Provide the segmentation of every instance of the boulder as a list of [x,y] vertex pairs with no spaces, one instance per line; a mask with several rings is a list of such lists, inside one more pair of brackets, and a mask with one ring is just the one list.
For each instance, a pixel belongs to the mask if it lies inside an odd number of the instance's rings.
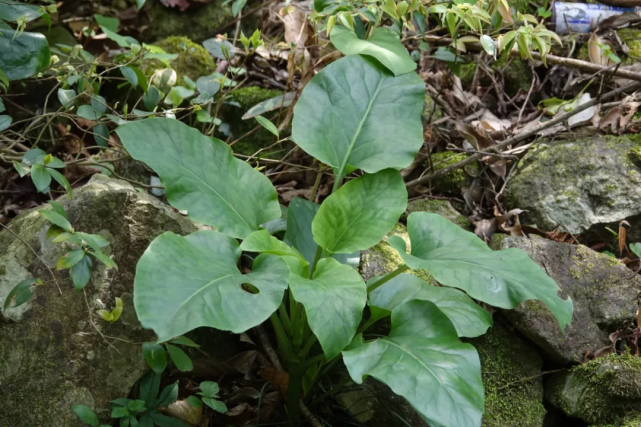
[[543,403],[543,389],[541,372],[543,361],[535,349],[529,344],[520,339],[499,321],[495,321],[493,327],[483,336],[474,339],[466,340],[476,347],[480,357],[485,393],[485,415],[483,421],[483,427],[541,427],[546,413]]
[[541,302],[534,300],[526,301],[513,310],[505,310],[504,314],[514,326],[537,345],[552,362],[563,364],[581,362],[586,351],[594,352],[610,343],[608,338],[610,333],[626,325],[632,325],[635,318],[638,304],[637,297],[641,289],[641,280],[638,275],[631,279],[632,272],[615,258],[593,251],[585,246],[560,243],[538,237],[529,238],[519,237],[512,237],[496,234],[489,245],[494,249],[521,248],[554,279],[561,289],[562,297],[569,296],[573,299],[574,309],[572,321],[563,334],[557,321]]
[[627,354],[620,355],[612,354],[572,368],[567,372],[554,375],[546,385],[545,395],[549,402],[569,416],[580,419],[591,425],[634,426],[639,426],[639,418],[633,414],[641,410],[641,358]]
[[464,229],[469,230],[471,227],[471,222],[467,217],[461,214],[453,207],[449,201],[445,200],[416,199],[409,202],[408,204],[406,213],[402,216],[405,220],[412,212],[425,212],[439,214]]
[[521,219],[522,223],[536,225],[540,230],[549,231],[558,227],[575,235],[582,234],[587,240],[610,241],[612,236],[605,228],[617,229],[619,221],[626,219],[632,226],[628,231],[628,241],[641,241],[641,227],[635,226],[641,218],[641,140],[636,137],[604,137],[542,143],[532,148],[521,162],[506,191],[506,200],[509,207],[524,209]]
[[[9,230],[0,231],[0,308],[12,288],[27,277],[41,278],[46,285],[39,286],[31,300],[21,307],[2,309],[0,317],[0,426],[23,427],[47,426],[74,427],[83,425],[71,411],[72,405],[83,404],[93,408],[103,421],[109,419],[110,400],[127,396],[146,369],[139,342],[154,340],[154,335],[140,327],[134,310],[132,296],[136,263],[151,241],[166,230],[186,235],[195,229],[189,220],[149,195],[135,191],[129,183],[94,174],[88,185],[74,191],[73,201],[65,195],[59,199],[67,211],[70,222],[76,230],[100,235],[112,243],[105,249],[118,265],[118,269],[108,268],[97,261],[90,281],[83,292],[75,292],[67,271],[55,271],[56,262],[63,252],[61,247],[45,237],[50,224],[35,210],[24,212],[9,223]],[[115,297],[121,297],[125,304],[121,319],[111,325],[95,315],[96,309],[113,309]],[[61,293],[53,282],[48,268],[55,272]],[[37,258],[27,244],[38,254]]]
[[[455,170],[443,176],[435,178],[431,182],[431,187],[441,193],[456,196],[461,196],[465,187],[469,187],[473,183],[473,178],[468,172],[474,175],[479,171],[478,163],[474,163],[466,167]],[[461,153],[455,153],[448,150],[443,152],[435,153],[431,155],[431,159],[434,171],[438,171],[460,161],[465,159],[468,155]]]

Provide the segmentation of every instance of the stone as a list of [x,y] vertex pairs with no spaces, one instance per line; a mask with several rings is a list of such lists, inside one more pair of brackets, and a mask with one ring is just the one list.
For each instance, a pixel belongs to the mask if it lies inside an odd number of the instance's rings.
[[[136,263],[152,240],[165,231],[186,234],[194,231],[194,225],[187,219],[149,195],[136,191],[129,183],[95,174],[87,185],[74,191],[73,201],[66,196],[58,199],[66,209],[70,221],[76,230],[100,235],[112,243],[105,249],[118,265],[117,270],[96,262],[90,282],[82,292],[75,291],[66,270],[55,273],[63,295],[58,290],[42,261],[53,270],[63,251],[59,244],[52,243],[45,235],[50,224],[34,210],[24,212],[10,222],[8,226],[15,235],[6,230],[0,231],[0,308],[12,287],[28,277],[40,278],[47,283],[36,289],[34,297],[22,307],[2,309],[0,317],[0,426],[23,427],[47,426],[78,427],[85,425],[70,410],[74,404],[83,404],[93,408],[103,421],[109,420],[110,400],[128,395],[136,382],[147,370],[139,343],[156,339],[150,331],[143,330],[137,320],[131,297]],[[122,318],[113,324],[107,323],[94,314],[93,323],[106,336],[119,338],[103,340],[92,324],[89,314],[101,308],[113,309],[115,297],[121,297],[124,303]],[[41,261],[15,234],[39,254]]]
[[[468,173],[468,171],[474,173],[479,170],[477,162],[467,167],[455,170],[443,176],[436,178],[431,181],[432,188],[443,194],[458,196],[462,196],[464,187],[468,187],[472,184],[473,178]],[[456,153],[449,151],[445,151],[430,155],[435,172],[467,158],[467,155],[462,153]]]
[[202,4],[195,1],[190,1],[190,7],[183,12],[176,8],[165,7],[159,0],[153,0],[153,4],[149,12],[150,25],[144,34],[145,41],[154,42],[172,36],[183,36],[195,41],[200,42],[216,36],[215,30],[221,27],[226,23],[233,19],[231,11],[231,4],[225,4],[225,0],[216,0]]
[[489,245],[494,249],[519,248],[525,250],[529,255],[560,287],[562,297],[571,296],[574,307],[573,318],[563,334],[556,320],[542,302],[535,300],[526,301],[513,310],[505,310],[504,314],[513,325],[541,349],[543,356],[555,364],[582,363],[586,351],[594,352],[610,343],[609,334],[618,329],[632,324],[636,316],[638,294],[641,290],[641,280],[638,275],[631,279],[631,271],[617,259],[594,251],[584,246],[556,242],[538,237],[528,238],[495,234]]
[[631,426],[639,426],[639,417],[633,414],[641,410],[641,358],[627,354],[620,355],[612,354],[572,368],[568,371],[553,376],[546,385],[545,394],[548,401],[569,416],[580,419],[591,425]]
[[426,212],[438,214],[464,229],[469,230],[471,227],[471,223],[468,217],[461,214],[453,207],[449,201],[444,200],[416,199],[418,200],[413,200],[408,203],[406,214],[403,214],[403,219],[406,219],[412,212]]
[[507,188],[506,199],[508,207],[526,210],[520,217],[521,223],[535,225],[544,232],[558,228],[576,235],[582,234],[582,241],[611,241],[612,235],[606,228],[618,229],[619,222],[624,219],[633,225],[628,231],[628,240],[633,242],[641,240],[641,227],[636,226],[641,218],[641,140],[634,136],[602,137],[543,143],[535,145],[522,160]]
[[543,360],[532,346],[519,338],[500,322],[495,320],[493,327],[484,335],[477,338],[466,340],[477,348],[481,362],[481,367],[485,392],[485,415],[483,419],[483,427],[542,427],[546,411],[543,405],[543,389],[541,372]]
[[[177,77],[177,85],[185,85],[184,77],[187,76],[195,82],[199,77],[211,75],[216,69],[216,64],[213,58],[210,54],[202,45],[195,43],[187,37],[172,36],[153,44],[163,49],[167,53],[180,55],[170,62],[170,67],[176,71]],[[148,75],[152,75],[154,70],[163,69],[167,67],[158,60],[154,59],[143,61],[143,71]],[[183,50],[181,44],[184,45],[186,50]]]
[[[513,97],[521,90],[527,94],[531,86],[533,76],[532,71],[527,62],[517,58],[511,58],[503,55],[489,66],[495,72],[495,78],[498,78],[499,72],[503,79],[503,88],[508,96]],[[464,88],[468,88],[471,86],[477,66],[476,61],[461,65],[460,79]],[[494,82],[482,72],[480,84],[486,87],[492,86]]]

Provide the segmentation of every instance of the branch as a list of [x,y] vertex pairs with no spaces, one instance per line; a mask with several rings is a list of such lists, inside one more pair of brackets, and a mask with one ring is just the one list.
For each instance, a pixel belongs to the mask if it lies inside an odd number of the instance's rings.
[[[543,130],[547,129],[565,121],[571,117],[591,107],[625,92],[641,89],[641,82],[635,82],[621,88],[615,89],[605,94],[590,101],[580,105],[571,111],[548,121],[531,130],[518,134],[513,137],[501,142],[494,146],[487,149],[487,151],[493,151],[498,152],[499,150],[520,142],[530,137]],[[431,180],[468,165],[482,158],[486,154],[478,153],[470,156],[463,160],[430,174],[414,180],[406,184],[407,189],[420,185],[425,184]]]

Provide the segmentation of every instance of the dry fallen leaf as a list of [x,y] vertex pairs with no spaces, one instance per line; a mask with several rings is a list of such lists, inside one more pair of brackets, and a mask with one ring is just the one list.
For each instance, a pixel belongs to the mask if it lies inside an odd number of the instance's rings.
[[187,400],[180,400],[171,404],[167,407],[166,412],[173,416],[193,425],[197,425],[201,422],[203,407],[194,408],[189,404]]
[[264,367],[260,369],[259,374],[263,379],[271,383],[281,392],[283,396],[287,396],[289,380],[288,372],[281,371],[273,367]]
[[587,43],[588,49],[589,58],[592,63],[603,66],[608,66],[614,63],[603,51],[602,46],[609,46],[611,52],[615,52],[615,49],[612,43],[598,36],[596,32],[593,32]]

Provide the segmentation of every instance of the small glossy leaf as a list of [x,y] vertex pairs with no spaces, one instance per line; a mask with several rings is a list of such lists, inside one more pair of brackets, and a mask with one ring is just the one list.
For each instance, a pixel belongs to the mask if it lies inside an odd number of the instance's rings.
[[318,339],[328,361],[336,356],[352,341],[360,321],[367,299],[367,290],[362,278],[356,270],[331,258],[326,258],[319,261],[313,279],[306,279],[292,274],[290,280],[290,288],[295,300],[304,305],[310,327]]
[[153,421],[154,425],[161,427],[189,427],[188,425],[177,419],[168,417],[157,412],[153,412],[149,414],[149,418]]
[[105,113],[107,110],[107,103],[104,97],[103,97],[99,95],[93,95],[91,98],[91,106],[94,110],[95,111],[101,115]]
[[82,290],[87,284],[91,276],[93,265],[90,257],[85,255],[80,261],[71,268],[71,275],[74,286],[77,290]]
[[305,87],[294,109],[292,138],[301,148],[314,157],[338,170],[339,177],[344,175],[348,165],[373,173],[388,168],[403,168],[410,165],[423,142],[423,129],[421,119],[426,85],[417,74],[411,73],[396,77],[374,60],[358,55],[352,55],[334,62],[318,73]]
[[144,162],[157,172],[165,188],[168,201],[178,209],[186,209],[194,221],[214,226],[221,232],[237,238],[244,238],[254,231],[258,230],[261,224],[281,216],[276,192],[268,178],[243,161],[234,158],[228,145],[219,140],[204,136],[197,130],[175,120],[160,117],[124,124],[116,130],[128,152],[136,159]]
[[280,95],[275,97],[259,103],[249,109],[242,117],[243,121],[271,111],[282,108],[288,108],[293,102],[295,98],[296,92],[288,92],[283,95]]
[[397,394],[403,397],[425,418],[429,425],[455,427],[480,426],[484,407],[483,387],[479,357],[473,346],[459,341],[455,328],[445,314],[430,301],[412,301],[398,307],[392,314],[392,329],[389,336],[365,343],[358,335],[349,349],[343,352],[343,359],[351,377],[358,384],[362,383],[364,377],[369,375],[385,383]]
[[262,116],[259,115],[254,118],[259,122],[259,124],[277,137],[279,136],[279,132],[276,126],[269,120]]
[[[444,287],[438,287],[430,285],[418,277],[410,274],[401,274],[370,293],[368,304],[391,312],[402,304],[415,300],[431,301],[451,320],[457,331],[459,337],[476,337],[485,333],[492,324],[492,316],[464,293],[456,289]],[[373,284],[377,280],[373,279],[367,285]]]
[[281,256],[292,256],[300,259],[304,266],[307,266],[308,264],[303,255],[294,248],[289,246],[275,237],[271,236],[267,230],[260,230],[251,234],[244,239],[240,247],[242,251],[246,251],[271,254]]
[[7,296],[4,302],[4,309],[11,307],[17,307],[25,303],[30,299],[33,294],[31,287],[34,284],[38,282],[38,280],[34,278],[29,278],[21,282],[12,289]]
[[34,148],[36,149],[32,149],[25,153],[22,159],[22,162],[28,165],[32,165],[39,162],[43,161],[47,154],[42,150],[38,148]]
[[196,86],[198,91],[206,98],[210,98],[214,96],[218,92],[220,88],[220,84],[218,80],[213,76],[202,76],[197,79]]
[[383,27],[376,28],[368,39],[364,40],[360,39],[355,32],[343,26],[337,26],[331,33],[330,38],[335,47],[345,55],[356,55],[360,54],[374,57],[396,76],[399,76],[414,71],[417,66],[410,56],[405,48],[402,44],[398,35],[391,30]]
[[79,249],[68,252],[65,256],[60,257],[57,263],[56,268],[58,270],[68,269],[72,267],[82,260],[85,255],[85,250]]
[[12,121],[13,120],[11,116],[5,115],[0,115],[0,132],[5,130],[6,129],[11,125]]
[[156,373],[160,375],[165,370],[167,363],[167,357],[165,349],[159,344],[153,343],[143,343],[142,348],[143,356],[151,369]]
[[220,401],[210,398],[204,398],[202,399],[203,403],[204,403],[215,411],[221,413],[225,413],[229,410],[228,409],[224,403]]
[[138,84],[138,77],[136,73],[131,67],[125,66],[120,68],[120,70],[122,74],[131,85],[135,88]]
[[102,252],[96,252],[88,251],[87,253],[91,255],[100,261],[108,267],[113,268],[117,268],[117,266],[114,260],[112,259],[107,255]]
[[59,172],[53,169],[47,168],[47,171],[55,181],[56,181],[65,189],[71,200],[72,196],[72,189],[70,184],[66,178]]
[[224,40],[220,40],[216,38],[212,38],[206,40],[202,43],[206,50],[215,57],[219,59],[227,60],[234,56],[235,52],[234,48],[231,42]]
[[0,67],[10,81],[25,79],[49,67],[50,63],[50,52],[48,43],[44,35],[37,33],[24,32],[18,36],[15,30],[0,29],[0,59]]
[[173,384],[169,385],[164,388],[154,406],[161,407],[165,407],[177,400],[178,396],[179,387],[178,386],[178,381]]
[[465,231],[440,215],[421,212],[414,212],[408,218],[408,231],[411,243],[411,254],[406,253],[403,239],[390,238],[389,242],[397,249],[407,265],[413,269],[425,269],[441,284],[462,289],[472,297],[497,307],[509,309],[514,308],[524,301],[534,299],[541,300],[557,319],[562,330],[571,322],[573,310],[572,299],[565,300],[558,296],[559,287],[528,255],[525,251],[515,248],[498,251],[493,251],[473,233]]
[[31,177],[34,184],[38,192],[46,193],[49,189],[51,181],[51,176],[48,171],[45,167],[39,164],[34,164],[31,169]]
[[48,202],[51,207],[52,207],[53,211],[57,213],[66,219],[67,219],[67,215],[62,204],[58,202],[53,200],[49,200]]
[[66,167],[66,164],[61,160],[49,154],[45,157],[44,161],[44,165],[48,168],[62,168]]
[[232,6],[232,14],[234,17],[238,16],[242,9],[246,4],[248,0],[234,0]]
[[76,237],[96,251],[100,251],[102,248],[110,245],[109,241],[108,241],[100,236],[95,234],[90,234],[82,232],[74,233]]
[[187,402],[194,408],[198,408],[202,407],[202,402],[198,397],[194,396],[190,396],[187,398]]
[[175,365],[179,370],[185,372],[193,370],[193,364],[191,360],[187,354],[183,350],[178,347],[168,344],[165,345]]
[[4,112],[6,110],[4,104],[3,100],[0,97],[0,113]]
[[[151,408],[154,404],[159,391],[160,383],[161,379],[161,375],[152,370],[147,373],[142,379],[140,383],[140,392],[139,397],[144,400],[146,406]],[[164,348],[162,351],[164,352]]]
[[60,88],[57,93],[58,98],[60,102],[65,108],[69,108],[73,102],[76,96],[76,94],[75,90],[71,89],[68,90]]
[[129,410],[135,412],[141,412],[147,409],[145,406],[145,401],[141,400],[132,400],[127,405]]
[[0,20],[2,21],[15,22],[22,18],[29,22],[40,17],[41,13],[38,6],[34,5],[25,4],[21,2],[10,0],[3,0],[0,4]]
[[203,396],[212,398],[217,397],[219,391],[219,387],[217,383],[212,381],[205,381],[200,384],[200,388]]
[[67,231],[73,232],[73,228],[68,220],[64,217],[58,213],[53,210],[46,209],[42,209],[38,211],[40,215],[52,223],[57,225]]
[[109,17],[98,14],[94,14],[94,18],[99,26],[104,27],[110,30],[110,31],[117,32],[119,26],[120,20],[117,18]]
[[73,405],[72,409],[80,419],[85,423],[93,427],[99,427],[99,420],[96,414],[88,407],[84,405]]
[[196,343],[190,339],[184,336],[181,336],[171,340],[170,343],[180,345],[197,348],[201,347]]
[[94,139],[97,145],[104,147],[108,147],[109,143],[109,131],[106,125],[100,124],[93,128],[94,135]]
[[31,168],[23,163],[19,163],[15,161],[12,161],[13,165],[16,171],[19,173],[20,177],[23,177],[27,175],[31,172]]
[[[200,231],[184,237],[168,232],[156,238],[147,249],[138,263],[134,286],[134,299],[137,315],[144,327],[153,329],[162,341],[181,335],[199,326],[207,326],[239,333],[264,322],[280,305],[290,272],[285,262],[276,256],[264,254],[255,259],[252,272],[243,276],[236,266],[241,252],[237,240],[214,231]],[[251,294],[242,287],[244,283],[250,284],[260,292]]]
[[358,250],[364,250],[376,244],[392,229],[407,206],[407,193],[402,177],[398,171],[391,169],[387,169],[374,174],[367,174],[361,177],[350,181],[327,198],[322,205],[312,224],[312,228],[314,239],[320,246],[331,253],[348,253]]
[[94,108],[90,105],[83,105],[79,107],[77,111],[77,115],[84,119],[94,121],[98,120],[101,116],[102,114],[94,110]]
[[480,40],[482,46],[488,55],[492,56],[496,56],[497,50],[495,42],[494,42],[490,36],[486,35],[481,35]]
[[143,104],[148,111],[153,111],[158,104],[161,98],[161,94],[159,90],[155,87],[151,86],[148,90],[143,97]]
[[[313,238],[312,229],[312,223],[321,205],[296,197],[289,203],[286,230],[285,241],[300,252],[309,263],[309,269],[311,269],[318,246]],[[360,263],[360,250],[349,254],[336,253],[331,257],[342,263],[349,265],[354,268],[358,267]]]

